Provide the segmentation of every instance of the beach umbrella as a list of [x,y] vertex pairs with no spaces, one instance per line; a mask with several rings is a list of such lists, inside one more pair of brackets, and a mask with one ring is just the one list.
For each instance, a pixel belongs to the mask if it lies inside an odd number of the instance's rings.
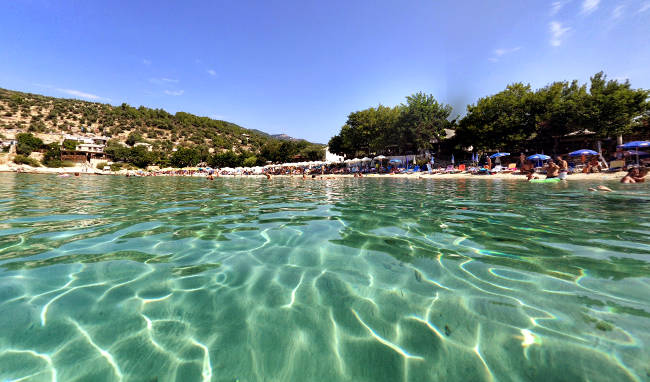
[[540,160],[541,161],[549,160],[550,158],[551,157],[543,154],[533,154],[535,155],[528,156],[527,159],[532,161],[533,160],[537,162],[535,166],[540,167],[539,164]]
[[372,159],[367,157],[365,157],[360,160],[363,162],[368,162],[372,161]]
[[399,159],[392,159],[388,162],[393,163],[401,163],[401,160]]
[[498,152],[492,155],[489,157],[493,159],[502,157],[506,156],[509,156],[510,154],[511,153],[506,153]]
[[587,149],[580,149],[582,150],[577,150],[570,153],[568,155],[572,157],[578,156],[589,155],[598,155],[598,153],[596,151]]
[[549,160],[551,157],[547,155],[541,154],[533,154],[535,155],[528,156],[527,159],[530,160],[535,160],[540,161]]
[[618,147],[628,150],[626,149],[632,149],[645,148],[650,147],[650,141],[633,141],[624,144]]
[[383,160],[387,158],[383,155],[380,155],[373,158],[376,160]]
[[[619,147],[626,150],[633,149],[645,148],[650,147],[650,141],[633,141],[627,143],[620,146],[617,147]],[[639,156],[638,154],[636,155],[637,159],[637,165],[639,165]]]

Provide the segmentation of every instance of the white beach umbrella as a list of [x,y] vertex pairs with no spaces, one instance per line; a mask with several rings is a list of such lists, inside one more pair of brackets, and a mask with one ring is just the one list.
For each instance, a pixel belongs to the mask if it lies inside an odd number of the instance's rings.
[[382,160],[386,159],[386,156],[382,155],[380,155],[373,158],[376,160]]
[[363,162],[368,162],[372,161],[372,159],[367,157],[365,157],[360,160]]

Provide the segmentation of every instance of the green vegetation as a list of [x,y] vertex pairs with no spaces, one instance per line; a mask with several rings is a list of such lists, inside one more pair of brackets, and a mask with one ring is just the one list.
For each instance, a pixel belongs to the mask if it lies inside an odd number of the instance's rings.
[[28,165],[34,167],[40,167],[41,165],[38,161],[30,157],[24,155],[18,154],[13,159],[14,163],[19,164],[23,164]]
[[[530,86],[519,83],[512,84],[499,93],[479,99],[475,104],[468,105],[466,115],[458,121],[449,119],[451,110],[450,106],[440,104],[431,96],[420,93],[407,97],[407,103],[394,107],[381,106],[351,113],[338,135],[329,141],[330,151],[341,155],[356,156],[382,153],[388,154],[420,153],[441,142],[451,151],[471,147],[475,150],[516,150],[544,145],[556,147],[558,138],[572,133],[593,132],[598,139],[631,133],[643,135],[650,133],[650,91],[642,89],[633,89],[628,81],[623,83],[609,79],[601,72],[591,77],[590,87],[574,82],[555,82],[534,92]],[[455,137],[446,140],[444,132],[446,128],[455,130]]]
[[621,83],[615,80],[608,80],[602,72],[592,77],[589,89],[576,81],[570,82],[555,82],[534,92],[529,86],[519,83],[508,86],[505,90],[490,97],[481,98],[476,104],[468,106],[466,116],[459,122],[456,139],[458,144],[466,146],[472,145],[479,149],[518,149],[544,142],[552,141],[563,135],[589,130],[601,138],[631,133],[639,129],[644,116],[647,120],[649,108],[648,99],[650,91],[642,89],[632,89],[629,82]]
[[445,137],[445,130],[454,126],[448,119],[452,110],[451,106],[439,103],[433,96],[422,93],[417,93],[407,98],[407,103],[392,108],[380,105],[377,107],[351,113],[346,123],[342,128],[340,133],[332,138],[329,142],[330,151],[343,155],[355,156],[381,152],[386,153],[397,154],[409,151],[420,151],[432,148],[434,143]]
[[55,143],[51,143],[53,144],[47,145],[47,149],[44,155],[43,164],[48,167],[54,167],[58,168],[60,167],[64,167],[61,160],[60,161],[61,155],[61,147]]
[[42,140],[36,137],[30,133],[21,133],[16,136],[17,141],[17,145],[16,150],[17,154],[25,155],[29,155],[33,152],[39,150],[44,146]]
[[[324,146],[303,141],[282,141],[259,131],[245,129],[235,124],[181,112],[171,114],[161,109],[152,109],[141,106],[136,108],[124,103],[119,106],[69,99],[62,99],[0,89],[0,114],[19,119],[7,125],[0,115],[0,125],[42,133],[89,133],[111,137],[115,144],[124,143],[131,147],[140,142],[150,143],[154,149],[153,153],[139,148],[118,148],[114,145],[111,152],[117,154],[116,161],[123,161],[141,167],[151,164],[166,165],[172,163],[194,163],[196,156],[184,159],[171,150],[175,147],[195,150],[200,153],[199,161],[209,162],[209,151],[220,153],[230,151],[245,159],[255,157],[255,163],[260,164],[270,161],[283,162],[294,160],[305,160],[324,159]],[[65,150],[74,150],[77,142],[65,141],[63,145]],[[23,145],[24,154],[38,149],[35,144]],[[246,163],[253,163],[252,158]]]
[[65,150],[72,151],[76,150],[76,147],[78,142],[74,140],[67,140],[67,139],[63,141],[62,148]]

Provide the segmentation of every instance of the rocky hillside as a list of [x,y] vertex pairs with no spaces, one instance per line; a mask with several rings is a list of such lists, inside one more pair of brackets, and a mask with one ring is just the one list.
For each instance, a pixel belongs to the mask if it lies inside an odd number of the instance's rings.
[[132,144],[138,141],[151,143],[155,149],[168,151],[177,146],[198,146],[207,148],[211,152],[260,152],[264,145],[277,144],[279,140],[267,134],[254,130],[250,130],[229,122],[202,117],[182,112],[171,114],[161,109],[152,109],[141,106],[137,108],[124,104],[119,106],[71,99],[65,99],[0,89],[0,135],[10,138],[21,132],[31,132],[40,137],[46,143],[59,141],[62,134],[86,134],[103,135],[120,142]]

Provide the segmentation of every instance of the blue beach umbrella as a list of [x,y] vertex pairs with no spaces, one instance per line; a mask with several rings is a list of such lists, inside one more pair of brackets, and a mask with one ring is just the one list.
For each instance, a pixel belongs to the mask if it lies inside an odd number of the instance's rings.
[[[650,141],[633,141],[627,143],[620,146],[618,147],[625,149],[625,150],[634,149],[645,148],[650,147]],[[636,155],[637,159],[637,166],[639,163],[639,156],[638,154]]]
[[650,147],[650,141],[632,141],[619,146],[620,147],[627,150],[631,149],[635,149],[642,148]]
[[533,161],[533,160],[537,162],[535,166],[540,167],[539,162],[542,161],[549,160],[551,157],[547,155],[541,154],[533,154],[535,155],[528,156],[527,159]]
[[493,159],[502,157],[506,156],[509,156],[510,154],[511,153],[506,153],[498,152],[492,155],[489,157]]
[[580,149],[582,150],[577,150],[570,153],[568,155],[572,157],[578,156],[589,155],[598,155],[598,153],[596,151],[587,149]]

